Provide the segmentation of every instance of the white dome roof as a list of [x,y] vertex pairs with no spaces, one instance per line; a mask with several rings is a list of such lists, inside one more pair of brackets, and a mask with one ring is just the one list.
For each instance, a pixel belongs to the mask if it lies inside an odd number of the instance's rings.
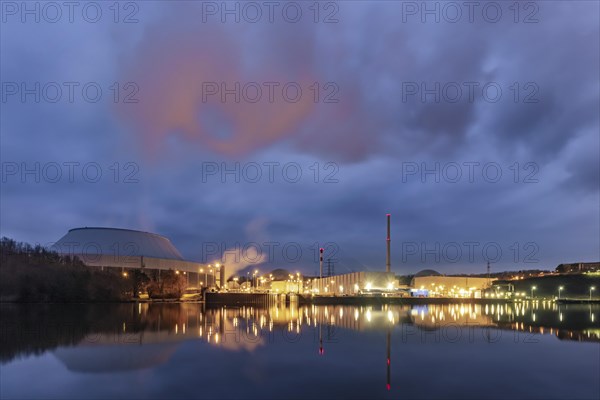
[[63,254],[85,254],[90,255],[94,254],[122,256],[141,256],[165,259],[180,260],[184,259],[180,252],[176,249],[169,239],[163,236],[152,233],[127,229],[96,227],[73,228],[56,243],[51,249]]

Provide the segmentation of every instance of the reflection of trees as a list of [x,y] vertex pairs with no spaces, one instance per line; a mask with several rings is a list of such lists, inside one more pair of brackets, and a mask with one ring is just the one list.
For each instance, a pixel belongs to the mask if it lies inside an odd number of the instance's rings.
[[[78,312],[74,307],[64,306],[59,308],[45,305],[33,307],[27,306],[1,305],[1,312],[2,323],[0,325],[0,361],[7,362],[20,355],[40,354],[49,349],[64,345],[74,345],[83,339],[87,333],[85,317],[85,313]],[[73,321],[77,321],[77,326],[74,325]]]
[[[60,346],[72,346],[85,341],[93,343],[109,337],[149,332],[172,331],[185,324],[197,326],[200,311],[197,305],[175,303],[167,304],[143,304],[127,303],[125,304],[38,304],[34,305],[18,304],[2,304],[0,310],[1,319],[0,330],[0,361],[4,362],[9,361],[19,355],[41,354],[45,351],[54,349]],[[131,340],[128,336],[124,341]]]
[[61,346],[71,346],[79,343],[90,335],[101,333],[111,333],[120,332],[124,323],[131,331],[140,331],[146,329],[146,323],[137,312],[135,304],[110,304],[96,305],[74,304],[54,305],[45,304],[27,305],[5,304],[1,306],[0,351],[0,361],[4,362],[9,361],[19,355],[40,354],[48,350]]
[[158,331],[162,329],[171,329],[177,324],[181,325],[187,322],[188,313],[188,309],[179,303],[174,303],[170,304],[148,304],[147,313],[144,320],[146,325],[146,330]]
[[112,318],[117,315],[124,317],[132,315],[125,309],[130,309],[132,305],[101,305],[94,307],[83,305],[46,305],[42,304],[33,306],[29,305],[1,305],[2,320],[0,342],[0,358],[2,362],[8,361],[20,354],[40,354],[49,349],[77,344],[92,332],[108,332],[113,331],[117,328],[113,323]]

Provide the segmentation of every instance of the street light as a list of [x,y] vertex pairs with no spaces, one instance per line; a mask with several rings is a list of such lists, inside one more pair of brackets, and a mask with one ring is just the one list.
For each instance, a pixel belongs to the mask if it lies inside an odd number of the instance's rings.
[[561,291],[565,288],[562,286],[561,285],[558,289],[558,299],[562,298],[561,297]]
[[531,289],[531,297],[533,300],[533,291],[536,290],[536,286],[532,286]]
[[589,295],[589,299],[591,302],[592,298],[592,291],[596,290],[595,289],[595,287],[593,286],[590,287]]

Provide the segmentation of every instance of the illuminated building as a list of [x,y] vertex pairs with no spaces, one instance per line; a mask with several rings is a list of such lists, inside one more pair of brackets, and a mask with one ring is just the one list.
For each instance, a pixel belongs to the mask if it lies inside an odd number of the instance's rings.
[[481,298],[484,290],[489,287],[493,279],[481,277],[459,276],[450,276],[442,275],[436,271],[432,270],[424,270],[415,274],[411,282],[411,286],[417,290],[427,291],[428,297],[456,297]]
[[364,294],[380,292],[391,292],[397,290],[398,283],[394,273],[388,272],[363,271],[331,276],[330,277],[316,278],[311,281],[311,289],[313,293],[337,295],[347,295]]
[[168,238],[157,234],[129,229],[90,227],[72,229],[49,249],[61,254],[79,258],[86,266],[105,268],[120,268],[126,277],[126,269],[143,268],[150,270],[173,270],[192,278],[188,280],[190,285],[200,285],[200,282],[216,282],[219,271],[221,280],[224,275],[224,266],[219,270],[210,266],[186,260]]
[[556,273],[573,273],[596,272],[600,272],[600,262],[581,262],[577,263],[561,264],[556,267]]
[[302,291],[303,286],[303,282],[296,280],[286,280],[284,281],[271,281],[269,285],[271,293],[297,293]]

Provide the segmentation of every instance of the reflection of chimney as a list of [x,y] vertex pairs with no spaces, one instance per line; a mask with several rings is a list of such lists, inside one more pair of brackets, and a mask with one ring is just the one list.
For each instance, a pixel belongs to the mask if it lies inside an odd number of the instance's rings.
[[387,243],[386,264],[386,272],[391,272],[391,263],[390,252],[390,248],[391,242],[390,244],[391,239],[390,234],[390,224],[391,214],[387,214]]
[[391,336],[391,332],[389,328],[388,327],[387,335],[386,340],[387,338],[387,383],[386,387],[388,391],[391,389]]

